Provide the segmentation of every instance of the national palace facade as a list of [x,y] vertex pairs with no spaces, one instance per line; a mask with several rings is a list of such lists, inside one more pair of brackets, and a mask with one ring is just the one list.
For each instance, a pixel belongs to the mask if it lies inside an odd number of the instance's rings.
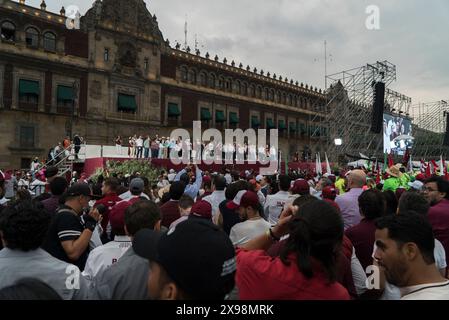
[[34,156],[45,158],[49,148],[68,135],[76,133],[84,137],[88,144],[113,144],[116,134],[125,138],[134,134],[168,136],[174,128],[192,129],[192,121],[201,120],[203,129],[212,128],[278,128],[280,133],[279,145],[284,154],[290,155],[307,149],[312,154],[320,148],[319,139],[328,133],[326,128],[318,125],[326,113],[326,97],[322,91],[269,72],[187,48],[183,50],[164,39],[155,15],[150,14],[143,0],[97,0],[81,19],[79,29],[67,28],[64,8],[58,13],[47,12],[44,0],[40,8],[29,7],[25,1],[0,0],[0,167],[24,168]]

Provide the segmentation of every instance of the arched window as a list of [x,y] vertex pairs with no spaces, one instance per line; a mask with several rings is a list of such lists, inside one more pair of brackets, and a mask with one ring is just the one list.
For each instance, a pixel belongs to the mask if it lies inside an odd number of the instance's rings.
[[225,90],[229,92],[232,92],[232,80],[230,79],[226,79],[225,82]]
[[250,97],[255,97],[256,95],[256,89],[255,85],[250,85],[249,92]]
[[284,104],[285,105],[287,101],[287,97],[286,93],[283,93],[282,96],[282,104]]
[[245,96],[249,95],[248,94],[248,87],[247,83],[244,82],[242,85],[242,89],[241,94]]
[[274,103],[275,97],[275,93],[274,89],[271,89],[270,92],[270,98],[269,96],[270,101],[273,101]]
[[281,103],[281,93],[278,91],[276,94],[276,101],[277,103]]
[[180,68],[181,74],[181,81],[183,82],[187,82],[188,80],[188,71],[187,67],[184,67],[184,66]]
[[224,91],[225,89],[225,81],[223,77],[221,76],[220,76],[218,81],[219,87],[219,89]]
[[36,47],[38,47],[39,43],[39,33],[37,29],[33,27],[30,27],[26,29],[26,42],[27,46]]
[[263,91],[261,86],[257,86],[257,98],[261,99],[262,97],[262,91]]
[[215,88],[216,84],[216,78],[214,74],[210,74],[208,78],[208,84],[210,88]]
[[44,41],[44,49],[48,51],[56,51],[56,37],[54,33],[50,32],[46,32],[43,37]]
[[291,106],[292,104],[292,96],[293,95],[289,94],[287,100],[287,104]]
[[264,93],[264,98],[265,100],[269,100],[269,89],[267,88],[265,88]]
[[242,86],[240,80],[237,80],[235,84],[236,86],[236,93],[240,95],[242,94]]
[[208,86],[207,85],[207,76],[205,72],[201,72],[200,75],[200,85],[204,87]]
[[188,82],[192,84],[196,84],[196,72],[192,69],[191,68],[188,72]]
[[294,97],[294,106],[297,107],[298,107],[298,99],[296,95]]
[[15,41],[15,36],[16,28],[14,24],[8,21],[6,21],[1,24],[1,31],[0,35],[2,40],[11,41]]

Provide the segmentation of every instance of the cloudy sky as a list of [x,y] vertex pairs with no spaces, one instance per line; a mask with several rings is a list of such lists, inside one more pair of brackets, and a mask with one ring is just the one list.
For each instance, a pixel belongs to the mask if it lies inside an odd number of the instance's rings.
[[[397,65],[398,79],[390,88],[413,98],[413,103],[430,102],[449,99],[449,1],[445,0],[230,0],[223,1],[210,0],[146,0],[150,12],[157,15],[162,34],[172,42],[184,42],[184,26],[187,15],[189,44],[193,49],[196,33],[202,55],[207,51],[211,54],[247,65],[315,86],[324,89],[324,40],[328,42],[328,75],[383,60],[388,60]],[[83,15],[94,0],[46,0],[48,10],[58,12],[61,6],[77,5]],[[380,30],[368,30],[365,25],[368,15],[365,8],[370,5],[377,5],[380,10]],[[26,0],[29,5],[38,6],[42,0]]]

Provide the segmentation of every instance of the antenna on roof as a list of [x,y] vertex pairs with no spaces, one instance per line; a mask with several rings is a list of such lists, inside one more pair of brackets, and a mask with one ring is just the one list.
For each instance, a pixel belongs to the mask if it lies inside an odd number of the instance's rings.
[[185,20],[185,26],[184,33],[185,35],[184,50],[186,50],[188,45],[187,43],[188,31],[187,15],[186,13]]

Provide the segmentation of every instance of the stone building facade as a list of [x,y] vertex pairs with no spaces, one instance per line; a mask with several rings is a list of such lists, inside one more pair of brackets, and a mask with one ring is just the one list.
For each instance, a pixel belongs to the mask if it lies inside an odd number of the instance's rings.
[[159,30],[157,18],[149,12],[143,0],[97,0],[81,19],[79,30],[67,28],[64,8],[59,14],[46,11],[44,1],[40,8],[29,7],[25,1],[0,0],[0,167],[26,167],[33,156],[45,158],[49,148],[68,135],[78,133],[90,144],[113,144],[115,135],[126,137],[134,134],[168,136],[174,128],[192,129],[192,121],[201,120],[204,128],[280,128],[280,148],[286,156],[307,149],[313,153],[320,145],[315,137],[326,135],[328,130],[317,125],[325,115],[326,96],[320,90],[240,64],[186,49],[180,50],[179,45],[172,47]]

